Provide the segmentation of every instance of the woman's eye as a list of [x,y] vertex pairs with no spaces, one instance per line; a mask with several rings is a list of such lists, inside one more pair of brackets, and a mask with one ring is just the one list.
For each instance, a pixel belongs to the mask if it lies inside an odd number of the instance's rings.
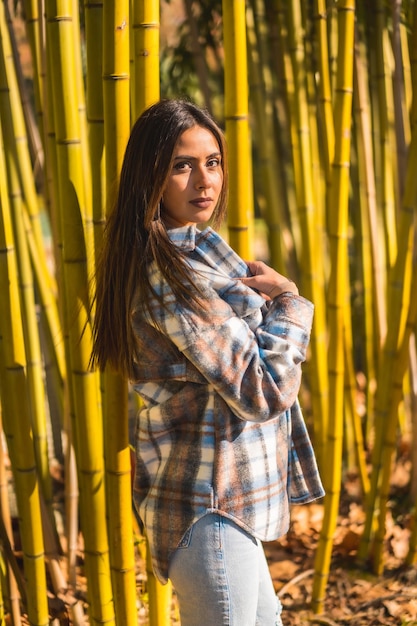
[[178,171],[185,170],[191,168],[191,164],[189,162],[183,161],[185,162],[179,162],[175,164],[174,169]]
[[211,158],[207,163],[208,166],[211,167],[216,167],[220,165],[220,159],[216,158]]

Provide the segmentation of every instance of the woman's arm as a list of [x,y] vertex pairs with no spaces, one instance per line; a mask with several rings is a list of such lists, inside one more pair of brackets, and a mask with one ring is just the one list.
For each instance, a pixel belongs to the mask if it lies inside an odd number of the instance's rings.
[[292,406],[298,394],[301,378],[301,363],[305,360],[313,316],[313,306],[309,301],[286,290],[271,302],[258,328],[254,332],[211,287],[205,286],[207,307],[198,313],[180,308],[175,301],[167,284],[159,284],[158,288],[163,290],[167,309],[155,311],[159,327],[183,353],[225,401],[236,415],[242,419],[260,422],[276,417]]

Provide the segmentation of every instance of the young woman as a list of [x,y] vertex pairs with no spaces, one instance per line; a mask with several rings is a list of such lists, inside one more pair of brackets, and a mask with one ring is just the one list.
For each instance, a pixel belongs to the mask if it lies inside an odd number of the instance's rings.
[[182,626],[272,626],[281,624],[281,608],[273,587],[261,542],[277,539],[289,529],[289,502],[308,502],[324,495],[315,460],[297,399],[313,315],[313,305],[298,294],[297,285],[261,262],[244,262],[210,226],[200,231],[196,225],[212,220],[217,227],[226,211],[227,183],[226,145],[221,130],[207,113],[187,101],[169,100],[157,103],[144,112],[134,125],[124,158],[116,204],[107,224],[102,258],[97,277],[97,294],[92,363],[103,369],[107,364],[130,379],[144,403],[137,418],[134,499],[149,540],[155,574],[163,583],[171,579],[178,598]]

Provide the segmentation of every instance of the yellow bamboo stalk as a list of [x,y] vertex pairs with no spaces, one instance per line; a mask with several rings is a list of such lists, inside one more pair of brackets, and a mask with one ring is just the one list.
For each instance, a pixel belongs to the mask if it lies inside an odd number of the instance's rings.
[[[95,262],[100,250],[105,222],[106,204],[106,188],[105,165],[103,95],[102,80],[103,58],[103,2],[92,0],[84,3],[86,59],[86,104],[88,131],[88,144],[90,160],[91,174],[92,214],[94,249]],[[71,578],[72,584],[76,586],[76,565],[77,531],[76,519],[77,511],[77,500],[68,494],[67,504],[71,511],[71,518],[74,522],[71,528],[68,528],[71,550],[69,554]],[[76,480],[76,474],[73,467],[68,467],[68,474]],[[67,457],[68,462],[75,460],[73,450]],[[94,276],[91,276],[91,287],[93,291],[95,285]],[[94,316],[94,305],[90,314]],[[76,486],[75,482],[74,487],[74,497]]]
[[[304,47],[306,90],[308,117],[308,124],[310,136],[312,179],[314,183],[315,220],[316,230],[319,237],[321,236],[323,244],[325,242],[326,214],[326,185],[329,182],[328,178],[329,174],[323,166],[322,145],[322,126],[318,124],[317,89],[316,85],[317,81],[313,60],[315,55],[315,44],[313,32],[306,9],[305,3],[301,3],[301,9],[304,29],[307,34],[304,38]],[[325,274],[322,266],[320,270]],[[330,134],[331,131],[326,131]]]
[[351,441],[347,439],[346,452],[346,456],[348,459],[348,467],[355,467],[358,472],[363,495],[367,495],[370,488],[369,480],[366,463],[365,445],[362,430],[361,418],[357,409],[357,388],[353,356],[354,352],[352,329],[352,318],[349,298],[351,294],[347,294],[348,298],[345,305],[344,343],[345,397],[345,427],[346,431],[350,430],[351,434]]
[[[412,21],[410,43],[410,62],[411,74],[410,78],[411,86],[411,93],[416,94],[417,84],[417,15],[417,5],[414,5],[414,8],[411,23]],[[417,97],[412,97],[410,106],[411,116],[412,121],[417,119],[416,109],[417,109]]]
[[384,0],[376,0],[374,9],[376,56],[376,69],[378,93],[379,127],[379,135],[381,155],[382,215],[385,226],[385,242],[387,253],[387,268],[393,267],[397,252],[397,241],[396,232],[397,228],[396,211],[396,198],[400,196],[395,194],[397,188],[397,170],[395,137],[393,137],[392,129],[394,125],[392,81],[391,77],[392,71],[392,62],[388,31],[386,22]]
[[[410,499],[414,502],[417,498],[417,464],[415,460],[417,447],[416,443],[417,441],[417,338],[417,324],[413,335],[410,339],[410,352],[409,359],[410,363],[409,368],[409,390],[410,406],[412,435],[411,444],[413,452],[411,456],[410,488]],[[415,515],[417,514],[417,510],[414,510]]]
[[151,555],[147,542],[146,555],[147,588],[149,599],[149,622],[150,626],[171,626],[171,600],[172,590],[170,582],[164,586],[157,580],[153,572]]
[[[22,195],[24,188],[20,185],[23,178],[31,177],[31,169],[26,169],[30,164],[29,156],[22,147],[27,145],[26,136],[19,101],[19,97],[11,52],[9,35],[6,22],[6,17],[3,4],[0,14],[1,53],[0,58],[0,106],[6,155],[6,162],[15,241],[20,285],[22,318],[26,352],[28,384],[36,460],[44,496],[50,506],[52,496],[48,457],[44,390],[42,360],[35,303],[35,298],[32,272],[25,233],[24,219],[25,205]],[[20,151],[16,148],[19,141],[23,144]],[[19,172],[19,166],[26,166],[25,170]],[[26,184],[26,191],[30,188]]]
[[[380,470],[381,475],[380,482],[379,501],[378,522],[375,534],[373,557],[373,568],[376,573],[382,574],[384,565],[384,542],[386,534],[386,518],[390,493],[390,480],[393,460],[396,449],[398,420],[398,408],[403,396],[403,387],[404,379],[409,363],[410,335],[414,333],[417,321],[417,298],[410,298],[410,304],[403,338],[393,360],[392,369],[392,379],[389,399],[390,403],[387,422],[381,445],[381,456],[382,466]],[[415,294],[417,289],[417,275],[415,269],[409,281],[404,281],[404,289],[410,289],[410,294]],[[415,551],[415,532],[410,539],[407,560],[409,564]]]
[[[325,315],[324,286],[324,257],[323,234],[317,230],[317,223],[321,221],[317,214],[316,189],[312,173],[312,154],[310,134],[305,71],[306,63],[303,44],[303,26],[301,20],[301,6],[299,0],[292,0],[287,4],[288,20],[289,46],[292,64],[292,73],[294,78],[293,113],[294,126],[298,135],[292,134],[298,145],[293,153],[297,183],[296,196],[302,236],[302,249],[299,260],[300,265],[302,293],[315,304],[315,320],[311,337],[311,364],[309,368],[311,379],[313,414],[316,420],[316,431],[315,446],[320,466],[324,457],[325,435],[327,431],[328,409],[327,354],[327,336]],[[324,479],[329,474],[324,468]]]
[[332,547],[332,539],[336,525],[338,512],[341,480],[344,388],[344,319],[346,296],[346,277],[348,273],[347,239],[348,219],[350,146],[350,132],[352,112],[352,96],[355,6],[355,0],[344,0],[338,3],[338,21],[339,41],[337,82],[335,90],[335,149],[329,207],[329,228],[331,263],[328,295],[329,303],[329,405],[332,416],[328,426],[328,444],[326,450],[328,461],[327,467],[332,479],[326,481],[326,491],[324,517],[315,562],[315,572],[313,584],[312,607],[316,613],[322,612],[326,585],[328,580]]
[[[48,67],[49,61],[46,51],[46,37],[45,4],[44,0],[23,0],[28,23],[28,28],[36,31],[33,36],[29,36],[32,57],[36,60],[35,69],[41,76],[34,78],[39,84],[35,91],[39,90],[38,118],[40,122],[39,128],[44,148],[44,177],[45,185],[43,189],[44,206],[50,221],[54,251],[53,259],[56,263],[54,267],[57,283],[61,282],[60,271],[61,265],[58,261],[62,244],[62,239],[60,233],[60,224],[56,204],[56,197],[55,182],[58,178],[57,171],[57,165],[54,124],[52,86],[51,81],[47,79],[50,72]],[[40,51],[36,46],[38,39]]]
[[[91,163],[88,145],[88,136],[83,67],[81,55],[81,37],[79,0],[71,0],[71,12],[73,23],[72,33],[73,35],[73,40],[75,79],[74,89],[76,94],[78,111],[80,142],[80,148],[84,174],[84,202],[81,206],[82,212],[82,220],[86,250],[86,264],[88,276],[93,278],[95,269],[94,230],[92,200]],[[93,300],[94,283],[89,280],[89,297]]]
[[398,194],[401,199],[404,189],[405,174],[407,166],[407,151],[410,141],[411,134],[410,125],[410,106],[410,97],[409,84],[406,85],[406,77],[408,77],[410,72],[408,47],[406,27],[403,21],[405,17],[404,10],[400,3],[393,3],[392,12],[392,33],[391,37],[394,62],[393,81],[393,96],[396,145],[397,145],[398,175]]
[[[412,230],[412,217],[415,200],[413,175],[411,173],[415,167],[415,150],[413,146],[417,116],[417,99],[414,97],[412,111],[412,141],[409,153],[409,157],[403,204],[401,209],[398,241],[402,242],[395,265],[391,273],[387,301],[391,304],[388,313],[388,331],[384,343],[381,361],[384,365],[380,370],[377,381],[377,390],[375,415],[376,425],[376,439],[374,444],[372,461],[373,469],[371,480],[371,488],[366,507],[366,520],[358,555],[360,560],[364,560],[370,553],[380,494],[382,466],[388,460],[381,458],[383,446],[382,439],[385,430],[390,427],[392,417],[390,411],[393,360],[401,343],[405,326],[404,317],[407,313],[407,278],[410,274],[410,230]],[[417,39],[413,30],[414,35],[411,41],[411,68],[415,67],[413,61],[416,57]],[[375,565],[377,570],[381,565],[381,557],[379,546]],[[417,24],[417,7],[414,6],[414,28]],[[417,83],[414,68],[414,73],[412,77],[414,90]],[[380,535],[382,532],[381,520],[378,526]],[[388,442],[393,436],[389,434],[387,438]],[[391,456],[388,449],[387,457]],[[380,547],[381,542],[377,539]]]
[[58,160],[56,139],[52,71],[53,55],[49,54],[49,47],[47,43],[45,2],[42,0],[42,9],[39,22],[41,45],[41,59],[44,113],[43,118],[43,127],[45,155],[45,183],[44,194],[45,204],[51,224],[54,266],[58,287],[58,304],[63,334],[63,343],[66,362],[65,366],[66,376],[64,383],[62,430],[62,438],[64,450],[65,492],[65,528],[67,547],[68,580],[70,587],[75,588],[76,582],[76,568],[78,549],[79,523],[79,503],[78,480],[74,447],[75,436],[72,431],[71,420],[74,414],[73,389],[72,377],[68,376],[69,364],[69,343],[66,317],[67,313],[64,301],[63,255],[63,241],[61,223],[61,216],[59,210],[59,187]]
[[[40,217],[39,205],[33,178],[22,106],[19,95],[18,83],[15,70],[4,8],[3,6],[2,15],[2,35],[4,54],[5,74],[7,71],[7,79],[10,95],[13,99],[13,130],[15,137],[17,158],[19,162],[19,169],[22,173],[20,183],[22,187],[23,193],[32,224],[33,231],[36,239],[40,255],[43,251],[43,241]],[[27,175],[29,171],[32,175]]]
[[18,164],[20,183],[25,201],[26,207],[30,217],[34,238],[38,249],[39,261],[46,265],[45,254],[41,222],[41,213],[34,181],[28,145],[27,132],[17,77],[6,20],[5,12],[4,12],[2,32],[3,46],[5,50],[4,54],[5,74],[4,79],[7,83],[9,91],[9,96],[11,100],[11,118],[12,128],[9,132],[14,132],[14,141],[16,145],[16,157]]
[[[371,128],[372,124],[370,109],[366,55],[362,45],[357,42],[355,50],[354,79],[354,111],[356,122],[356,142],[358,157],[359,194],[358,199],[360,208],[358,229],[361,236],[362,281],[363,287],[364,334],[363,343],[367,381],[366,401],[367,405],[366,431],[369,438],[373,425],[374,403],[376,383],[376,373],[382,341],[386,334],[386,319],[385,276],[378,238],[377,198],[373,152],[369,139],[372,134]],[[360,38],[358,33],[356,38],[359,43]]]
[[103,90],[102,79],[103,53],[103,38],[101,34],[103,30],[103,0],[91,0],[84,2],[85,25],[86,35],[86,81],[87,85],[86,100],[91,172],[92,188],[92,216],[94,227],[94,249],[96,258],[100,248],[105,220],[106,208],[105,204],[106,190],[104,136]]
[[[414,498],[414,511],[412,519],[412,531],[409,543],[409,548],[405,563],[410,566],[415,564],[417,561],[417,505],[416,482],[416,470],[415,466],[412,471],[410,495]],[[414,330],[414,336],[410,342],[410,363],[411,361],[410,370],[412,402],[411,406],[414,412],[413,425],[415,426],[416,422],[417,408],[417,334],[417,321]],[[413,462],[415,458],[415,453],[412,461]],[[415,441],[415,432],[413,440]]]
[[[293,147],[297,148],[291,138],[294,131],[294,126],[290,112],[293,108],[294,88],[294,81],[291,60],[288,48],[288,30],[286,22],[286,10],[280,0],[275,0],[270,4],[265,4],[269,26],[269,43],[268,48],[270,52],[271,65],[274,78],[273,87],[273,97],[275,105],[276,122],[274,128],[274,137],[278,155],[292,155],[281,159],[283,183],[288,208],[289,220],[291,227],[291,235],[294,246],[293,256],[297,259],[302,248],[300,228],[295,188],[298,180],[295,168],[299,160],[292,153]],[[288,263],[292,266],[292,260]]]
[[326,4],[325,0],[315,0],[314,5],[314,9],[317,20],[318,59],[319,81],[318,85],[319,101],[319,107],[321,111],[321,118],[323,121],[321,139],[324,161],[324,167],[327,182],[330,183],[331,167],[333,161],[335,137],[334,136],[334,128],[332,94],[329,66],[329,49],[327,32],[327,19]]
[[37,0],[23,0],[27,33],[30,46],[32,60],[33,74],[33,81],[36,115],[40,131],[40,135],[43,143],[44,138],[43,129],[44,123],[43,119],[44,109],[44,84],[43,86],[44,76],[42,54],[42,46],[43,42],[42,31],[42,17],[39,10],[42,4]]
[[[407,318],[410,313],[410,302],[415,302],[415,293],[410,290],[411,278],[416,275],[413,271],[413,248],[415,233],[414,219],[417,196],[417,180],[415,174],[415,165],[417,161],[417,125],[414,124],[409,156],[403,204],[401,210],[398,237],[402,244],[398,251],[396,262],[390,274],[388,297],[390,304],[388,311],[388,329],[377,380],[376,407],[375,415],[377,436],[375,441],[372,459],[373,466],[370,496],[367,501],[366,520],[359,552],[360,558],[365,558],[370,548],[374,521],[378,512],[378,526],[375,542],[374,570],[380,571],[382,564],[382,547],[388,491],[388,484],[393,448],[395,449],[395,433],[397,422],[398,395],[392,381],[396,381],[401,390],[405,371],[402,367],[405,359],[408,359]],[[401,385],[398,379],[402,370]]]
[[77,468],[77,464],[73,439],[75,439],[72,432],[70,421],[70,413],[69,400],[71,384],[71,376],[66,387],[64,414],[64,427],[63,431],[65,447],[64,467],[65,471],[65,528],[67,544],[67,549],[66,553],[68,568],[68,582],[70,588],[75,589],[77,585],[77,569],[78,541],[79,525],[78,521],[79,515],[79,494]]
[[68,611],[71,621],[74,626],[82,626],[85,622],[84,610],[81,601],[73,596],[70,598],[65,595],[68,586],[61,565],[61,549],[56,537],[55,528],[52,526],[50,517],[42,498],[41,499],[41,510],[43,526],[45,546],[45,555],[52,587],[56,597],[60,599],[62,603],[62,608],[65,609],[65,600],[69,604]]
[[142,0],[133,4],[133,25],[132,23],[134,42],[134,106],[133,110],[135,120],[144,109],[159,100],[160,94],[159,67],[159,46],[160,10],[158,0]]
[[[144,0],[133,4],[133,22],[132,26],[134,38],[134,93],[132,99],[134,106],[134,118],[138,117],[144,109],[160,99],[159,46],[159,34],[160,23],[159,2],[155,0]],[[164,586],[156,579],[152,567],[148,542],[146,542],[147,579],[149,622],[154,626],[162,626],[170,624],[170,609],[172,597],[172,588],[170,583]]]
[[[21,184],[25,200],[30,217],[34,243],[37,247],[38,264],[42,267],[46,279],[50,280],[50,288],[56,293],[56,285],[50,273],[46,271],[47,263],[41,224],[42,213],[40,209],[41,205],[37,196],[28,147],[27,133],[32,132],[26,123],[22,105],[20,100],[22,96],[19,92],[19,82],[16,75],[21,71],[19,67],[14,67],[13,57],[9,44],[7,42],[7,55],[6,59],[7,79],[10,90],[12,116],[19,166]],[[37,10],[33,5],[33,1],[24,3],[27,11],[27,19],[31,51],[35,68],[40,71],[39,62],[39,34],[34,32],[33,25],[39,21]],[[36,171],[37,164],[35,163],[34,167]],[[43,138],[43,132],[40,137]]]
[[228,216],[228,228],[230,244],[245,259],[253,258],[253,244],[249,227],[253,214],[253,197],[250,179],[251,168],[250,161],[250,145],[248,111],[248,91],[245,4],[245,0],[236,0],[232,2],[223,0],[222,4],[223,14],[223,31],[225,55],[224,64],[225,118],[228,147],[230,176],[229,189]]
[[6,563],[2,553],[0,553],[0,573],[1,577],[0,582],[0,622],[1,626],[5,626],[6,622],[5,623],[5,618],[6,612],[3,591],[6,569]]
[[193,0],[183,0],[185,8],[190,34],[190,44],[196,73],[198,80],[199,87],[203,100],[205,108],[212,113],[211,92],[209,85],[208,74],[208,68],[206,56],[205,46],[200,43],[200,33],[193,9],[194,4]]
[[[109,370],[104,373],[104,388],[103,399],[106,472],[108,503],[108,522],[110,545],[110,553],[116,620],[118,624],[132,625],[137,623],[132,517],[130,450],[128,436],[128,397],[126,381]],[[128,113],[130,102],[129,69],[129,0],[112,0],[104,5],[103,22],[103,38],[104,44],[103,67],[104,118],[104,134],[106,150],[106,187],[108,191],[107,205],[109,209],[114,205],[114,185],[119,175],[126,145],[130,131],[130,117]]]
[[52,495],[52,488],[49,470],[49,460],[47,434],[45,404],[42,358],[35,301],[33,278],[23,220],[23,214],[24,208],[17,184],[17,172],[13,170],[13,163],[8,159],[11,196],[10,201],[13,211],[14,228],[21,296],[21,304],[22,320],[27,358],[27,375],[36,461],[43,492],[49,507],[51,505]]
[[47,338],[46,342],[49,347],[49,354],[51,361],[50,367],[54,369],[54,390],[59,400],[59,418],[62,418],[63,412],[63,388],[66,377],[65,349],[64,348],[62,327],[55,292],[51,290],[50,273],[39,260],[36,244],[26,211],[23,216],[25,224],[25,231],[38,297],[41,316],[45,319],[46,332]]
[[70,403],[76,440],[76,450],[80,490],[80,514],[85,547],[85,561],[87,578],[90,619],[91,623],[114,623],[114,616],[106,524],[104,470],[101,413],[99,408],[98,375],[87,368],[91,351],[91,335],[88,319],[89,312],[87,258],[91,257],[83,226],[83,218],[87,213],[85,208],[86,196],[85,173],[81,139],[78,92],[73,86],[79,84],[76,74],[74,26],[72,2],[48,0],[46,4],[47,24],[47,47],[50,57],[50,77],[52,82],[58,168],[57,195],[59,199],[62,238],[63,242],[62,255],[64,288],[63,293],[65,330],[67,339],[70,383]]
[[254,142],[258,147],[259,153],[258,161],[263,183],[263,190],[265,197],[265,203],[264,214],[268,229],[268,239],[271,265],[284,274],[288,271],[288,257],[285,242],[291,242],[291,235],[284,208],[284,196],[281,175],[274,139],[272,99],[270,93],[268,96],[262,73],[262,69],[266,61],[259,52],[260,41],[257,37],[252,6],[249,4],[246,12],[250,97],[254,112],[255,130],[253,134]]
[[34,113],[33,107],[25,81],[20,60],[19,48],[15,33],[14,25],[9,4],[5,2],[5,12],[13,58],[13,63],[15,70],[21,102],[22,110],[26,126],[26,131],[28,139],[29,152],[34,165],[33,168],[33,177],[37,182],[42,180],[43,174],[44,155],[42,143]]
[[294,238],[299,266],[303,248],[303,238],[299,212],[299,197],[298,192],[302,183],[300,171],[301,159],[299,154],[300,148],[298,137],[296,92],[297,87],[294,74],[297,69],[293,61],[294,43],[294,34],[291,22],[294,11],[290,14],[288,8],[288,4],[280,0],[274,0],[274,11],[277,22],[278,37],[281,44],[278,49],[282,49],[282,63],[276,64],[275,72],[278,80],[283,81],[282,89],[285,95],[285,114],[280,125],[280,133],[288,132],[288,146],[283,147],[283,153],[290,152],[292,159],[292,173],[286,177],[286,186],[292,181],[294,200],[290,205],[290,220],[294,233]]
[[27,390],[26,361],[23,333],[21,322],[17,269],[8,196],[5,166],[3,156],[2,137],[0,132],[0,195],[2,199],[0,207],[1,214],[0,225],[0,288],[2,295],[2,305],[0,317],[0,335],[2,339],[2,361],[3,367],[0,378],[1,382],[0,394],[2,398],[7,393],[8,398],[7,405],[10,411],[3,411],[3,423],[12,465],[20,523],[21,538],[24,556],[24,569],[27,582],[27,610],[30,623],[45,626],[49,623],[43,541],[39,497],[39,489],[32,438],[31,424]]
[[[8,486],[8,479],[6,471],[5,462],[4,446],[0,445],[0,522],[2,529],[2,548],[5,554],[5,558],[7,559],[7,552],[4,546],[7,541],[13,551],[14,547],[12,524],[10,512]],[[18,585],[11,562],[7,560],[6,569],[7,589],[2,593],[8,604],[9,612],[13,626],[19,626],[21,623],[20,598]],[[0,369],[2,372],[4,368],[2,356],[2,341],[0,337]],[[1,414],[1,404],[0,406],[0,431],[3,437],[3,433]],[[2,396],[0,387],[0,395],[7,403],[7,393]],[[23,587],[22,576],[18,579]],[[3,530],[5,534],[3,537]]]

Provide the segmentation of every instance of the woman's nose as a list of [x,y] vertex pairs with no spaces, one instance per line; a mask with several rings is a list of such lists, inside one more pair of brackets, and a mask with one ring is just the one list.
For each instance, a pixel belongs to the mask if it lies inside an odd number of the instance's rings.
[[196,172],[195,179],[195,186],[197,189],[206,188],[209,186],[209,176],[207,171],[205,167],[199,167]]

